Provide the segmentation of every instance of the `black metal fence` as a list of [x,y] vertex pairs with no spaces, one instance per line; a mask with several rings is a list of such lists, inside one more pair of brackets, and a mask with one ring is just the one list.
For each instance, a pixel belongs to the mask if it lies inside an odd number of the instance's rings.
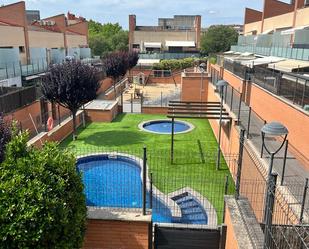
[[[87,205],[106,207],[114,209],[120,208],[129,211],[142,211],[145,204],[146,213],[152,208],[153,222],[214,227],[222,223],[224,212],[224,194],[234,194],[234,183],[223,159],[221,163],[221,171],[216,173],[215,166],[217,154],[208,151],[207,147],[213,146],[209,144],[199,153],[189,153],[185,150],[177,150],[174,155],[175,159],[172,165],[169,151],[149,150],[139,150],[101,149],[95,146],[81,149],[75,148],[69,148],[80,157],[78,166],[83,175],[87,200]],[[97,167],[102,164],[102,160],[106,160],[103,168]],[[95,172],[88,171],[89,167],[96,168]],[[225,160],[233,160],[232,155]],[[142,172],[148,172],[145,176]],[[136,167],[132,167],[132,162]]]
[[253,66],[253,68],[245,66],[238,62],[234,61],[224,60],[224,68],[245,80],[248,80],[277,95],[282,97],[303,108],[306,110],[309,110],[309,86],[308,88],[309,77],[300,74],[284,72],[280,72],[275,69],[277,68],[268,68],[264,66]]
[[[215,168],[206,171],[204,167],[214,167],[216,159],[216,153],[207,152],[207,147],[203,153],[189,153],[185,150],[175,152],[175,162],[171,164],[169,151],[148,150],[141,148],[140,150],[102,149],[95,146],[79,149],[75,147],[68,148],[79,156],[77,167],[82,172],[88,206],[99,206],[111,209],[140,212],[146,214],[152,210],[153,223],[169,223],[170,228],[180,226],[190,228],[216,228],[223,222],[224,212],[224,195],[234,195],[235,191],[234,182],[229,173],[216,171]],[[308,191],[308,182],[304,184],[294,183],[295,193],[291,193],[288,187],[276,184],[273,177],[270,181],[264,180],[247,179],[239,173],[236,179],[236,196],[246,197],[249,201],[259,222],[264,229],[264,248],[309,248],[309,219],[308,206],[305,205]],[[237,155],[226,155],[226,161],[242,159]],[[225,162],[222,162],[221,169],[225,168]]]
[[0,94],[0,112],[7,113],[20,108],[31,103],[36,100],[39,96],[39,92],[37,92],[36,86],[32,86],[28,87],[16,88],[9,87],[9,88],[5,87],[1,87]]

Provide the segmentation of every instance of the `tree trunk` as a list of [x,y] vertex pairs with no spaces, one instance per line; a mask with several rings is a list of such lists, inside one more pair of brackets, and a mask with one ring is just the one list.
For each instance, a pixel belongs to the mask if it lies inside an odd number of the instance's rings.
[[114,94],[114,98],[116,101],[116,88],[117,78],[114,78],[113,80]]
[[73,123],[73,140],[74,142],[77,138],[76,131],[76,112],[78,111],[72,111]]

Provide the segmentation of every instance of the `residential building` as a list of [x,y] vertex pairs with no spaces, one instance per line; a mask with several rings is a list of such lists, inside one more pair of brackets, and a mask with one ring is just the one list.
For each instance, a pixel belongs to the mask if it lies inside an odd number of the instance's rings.
[[129,15],[129,49],[135,49],[141,52],[167,52],[171,53],[194,52],[198,52],[200,48],[201,24],[201,16],[197,15],[196,16],[186,15],[176,15],[172,18],[158,18],[158,26],[136,26],[136,15]]
[[62,14],[41,19],[39,11],[35,10],[27,11],[25,5],[25,1],[14,3],[0,7],[0,85],[7,86],[21,86],[22,80],[27,81],[24,77],[35,75],[45,71],[48,64],[62,62],[66,56],[72,56],[78,59],[90,58],[91,53],[88,47],[88,26],[87,22],[84,18],[76,16],[70,13],[66,16]]
[[309,3],[307,0],[292,0],[288,3],[276,0],[264,0],[264,6],[262,11],[257,10],[248,8],[245,9],[244,28],[244,35],[253,34],[253,35],[260,34],[267,34],[273,32],[296,28],[297,30],[301,30],[308,26],[308,22],[309,8],[308,9]]

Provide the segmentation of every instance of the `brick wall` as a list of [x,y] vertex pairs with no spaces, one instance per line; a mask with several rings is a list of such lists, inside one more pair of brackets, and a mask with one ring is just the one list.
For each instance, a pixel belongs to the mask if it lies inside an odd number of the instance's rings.
[[245,8],[245,13],[244,24],[246,24],[254,22],[261,21],[262,19],[262,12],[249,8]]
[[144,249],[148,249],[149,239],[149,223],[144,222],[122,221],[95,220],[88,220],[86,235],[84,240],[84,244],[83,249]]
[[208,88],[210,77],[205,75],[203,78],[203,82],[202,93],[201,95],[201,78],[200,76],[190,77],[183,76],[182,79],[181,101],[208,101],[207,98],[208,92]]
[[160,114],[167,115],[168,109],[167,107],[142,107],[142,113],[147,114]]
[[289,135],[288,137],[290,145],[294,148],[295,155],[309,170],[309,148],[308,150],[309,133],[307,129],[309,126],[309,115],[303,112],[270,93],[266,92],[265,90],[254,84],[251,85],[250,101],[249,103],[252,108],[260,117],[268,122],[273,121],[279,121],[287,127],[289,131]]
[[117,116],[118,112],[118,104],[117,104],[110,110],[86,110],[86,117],[87,121],[92,122],[110,122]]
[[41,119],[41,108],[40,101],[36,101],[15,111],[9,114],[5,115],[5,118],[11,120],[16,120],[23,130],[24,130],[28,129],[30,133],[34,133],[35,132],[35,128],[31,119],[30,116],[32,117],[35,124],[36,124],[40,123]]

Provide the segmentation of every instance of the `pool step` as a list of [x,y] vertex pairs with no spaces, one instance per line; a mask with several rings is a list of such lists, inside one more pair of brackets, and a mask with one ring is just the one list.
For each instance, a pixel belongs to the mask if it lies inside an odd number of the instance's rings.
[[182,213],[182,218],[181,223],[192,224],[206,224],[207,222],[207,217],[205,214],[205,212],[198,201],[194,199],[194,197],[187,193],[184,193],[177,196],[173,197],[173,199],[177,204],[180,208]]

